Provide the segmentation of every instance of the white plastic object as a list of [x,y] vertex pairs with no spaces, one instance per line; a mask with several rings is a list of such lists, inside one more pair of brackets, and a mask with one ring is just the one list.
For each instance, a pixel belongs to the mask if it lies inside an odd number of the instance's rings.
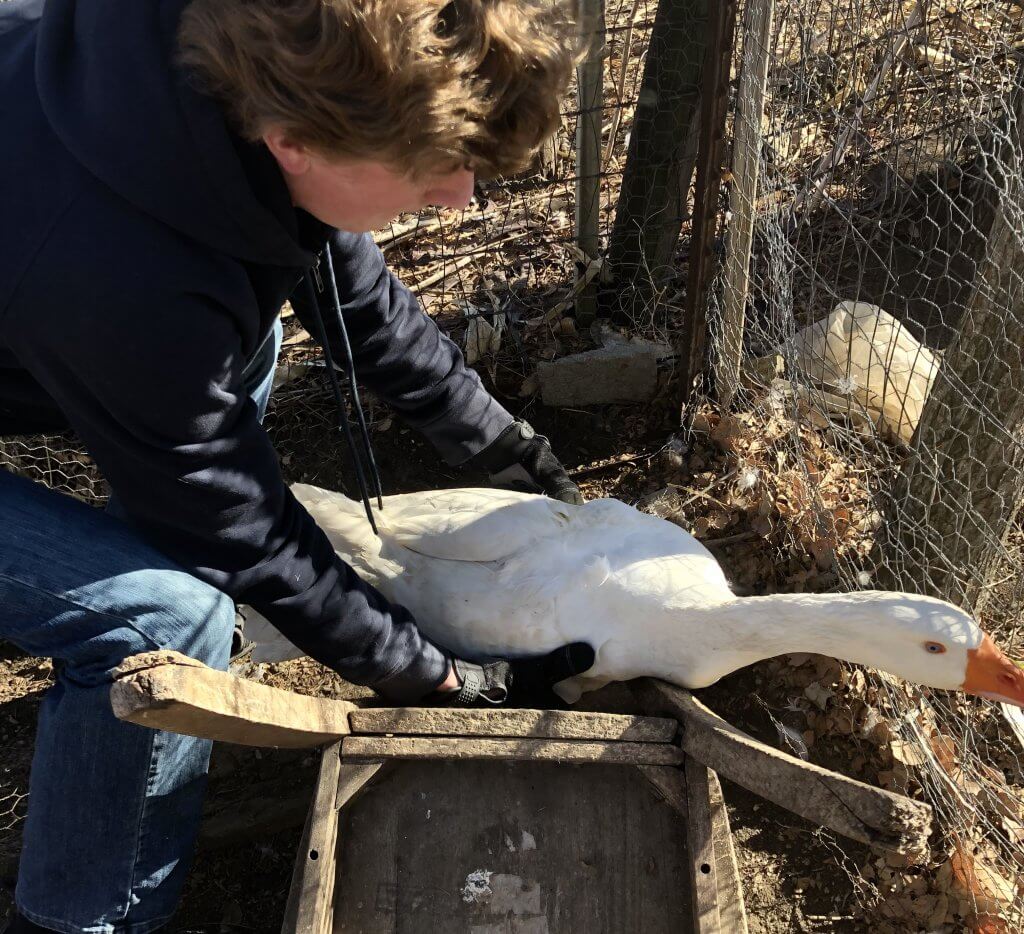
[[910,442],[938,370],[938,356],[922,344],[896,319],[877,305],[845,300],[838,304],[828,317],[798,331],[795,337],[798,369],[803,377],[818,383],[838,396],[850,396],[863,406],[882,430],[905,444]]

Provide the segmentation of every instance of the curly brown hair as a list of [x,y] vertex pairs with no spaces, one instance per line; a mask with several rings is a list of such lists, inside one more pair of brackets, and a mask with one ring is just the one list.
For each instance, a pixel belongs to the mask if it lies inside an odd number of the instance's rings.
[[416,176],[467,164],[480,176],[507,175],[522,168],[536,149],[557,127],[559,106],[580,53],[575,26],[575,0],[193,0],[183,11],[179,34],[179,60],[199,78],[204,90],[220,102],[243,136],[257,141],[268,126],[277,125],[296,141],[326,154],[380,160]]

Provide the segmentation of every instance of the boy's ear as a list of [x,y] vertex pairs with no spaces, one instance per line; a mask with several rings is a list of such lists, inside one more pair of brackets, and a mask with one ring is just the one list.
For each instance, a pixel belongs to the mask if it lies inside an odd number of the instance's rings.
[[310,168],[310,152],[305,145],[297,142],[288,136],[287,132],[279,127],[273,126],[266,129],[262,135],[263,141],[284,172],[290,175],[302,175]]

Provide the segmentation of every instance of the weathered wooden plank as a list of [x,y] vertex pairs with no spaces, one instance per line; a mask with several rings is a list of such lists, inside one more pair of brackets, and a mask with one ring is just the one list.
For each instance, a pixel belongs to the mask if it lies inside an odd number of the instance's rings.
[[[747,934],[748,930],[742,889],[728,817],[718,776],[708,769],[707,782],[710,816],[716,875],[718,915],[723,934]],[[687,821],[689,812],[687,797],[688,792],[684,769],[669,767],[640,766],[639,770],[665,800]]]
[[690,856],[691,899],[695,934],[723,934],[719,912],[717,866],[714,844],[709,786],[709,770],[695,759],[688,757],[684,766],[688,811],[687,827]]
[[661,797],[686,821],[688,815],[686,782],[683,771],[676,767],[638,765],[638,770],[656,790]]
[[600,765],[588,766],[584,772],[553,763],[521,762],[512,767],[497,761],[455,762],[402,762],[341,813],[335,931],[368,934],[549,934],[677,934],[691,930],[685,822],[650,790],[633,769]]
[[295,865],[281,934],[329,934],[332,928],[338,822],[338,810],[335,806],[342,767],[339,742],[324,749],[316,790],[310,806]]
[[348,717],[352,734],[385,734],[526,737],[532,738],[612,740],[655,743],[671,742],[679,728],[675,719],[599,713],[519,709],[388,708],[367,708],[352,711]]
[[282,934],[329,934],[333,929],[334,904],[337,887],[337,845],[340,810],[381,770],[383,762],[344,763],[341,759],[339,742],[325,748],[315,794],[310,804],[305,828],[296,858],[285,916]]
[[708,769],[708,785],[713,841],[716,865],[719,919],[724,934],[748,934],[748,930],[743,893],[731,830],[720,782],[716,773]]
[[257,746],[300,747],[317,746],[349,733],[348,714],[355,707],[350,702],[304,696],[242,679],[225,672],[212,669],[193,659],[173,651],[158,651],[129,657],[118,669],[110,693],[114,713],[121,719],[141,725],[226,742]]
[[380,761],[363,761],[354,763],[343,762],[334,805],[336,810],[340,810],[356,796],[370,780],[377,776],[386,763]]
[[730,780],[791,811],[846,836],[895,852],[916,854],[924,851],[931,821],[930,806],[854,780],[811,763],[807,763],[760,742],[719,717],[685,691],[654,679],[643,679],[635,687],[648,711],[675,716],[683,726],[681,744],[684,752]]
[[771,46],[775,0],[751,0],[745,6],[743,31],[743,57],[732,151],[734,180],[730,192],[731,220],[725,264],[720,346],[716,361],[716,388],[719,404],[726,410],[731,403],[739,384],[746,308],[749,289],[750,260],[755,222],[762,144],[762,123]]
[[342,754],[345,758],[400,759],[499,759],[635,765],[678,765],[683,757],[678,747],[667,744],[612,742],[565,741],[541,739],[464,739],[444,737],[408,737],[350,736],[343,739]]

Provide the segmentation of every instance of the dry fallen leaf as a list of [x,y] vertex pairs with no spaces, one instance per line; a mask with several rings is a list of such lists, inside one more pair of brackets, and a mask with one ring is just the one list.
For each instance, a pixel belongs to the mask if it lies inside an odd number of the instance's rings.
[[909,741],[898,738],[894,738],[889,744],[890,751],[894,759],[908,766],[916,767],[924,764],[927,760],[927,756],[916,741]]
[[834,695],[832,691],[824,687],[819,682],[813,682],[804,688],[804,695],[821,710],[825,710],[829,701]]
[[718,424],[710,431],[710,437],[713,443],[722,450],[735,453],[738,449],[745,433],[742,423],[734,417],[726,415],[722,417]]
[[951,858],[952,878],[955,885],[967,894],[974,907],[968,917],[972,924],[972,934],[1012,934],[1013,929],[1009,925],[1006,917],[1016,897],[1016,888],[993,867],[994,859],[981,853],[970,852],[967,845],[957,843]]

